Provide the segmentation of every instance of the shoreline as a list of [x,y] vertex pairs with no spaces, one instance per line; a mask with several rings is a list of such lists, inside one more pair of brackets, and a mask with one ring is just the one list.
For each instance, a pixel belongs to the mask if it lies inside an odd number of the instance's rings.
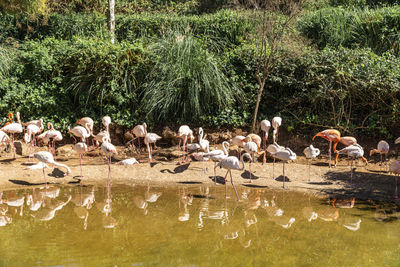
[[[311,166],[311,183],[308,182],[308,169],[307,160],[302,156],[298,156],[296,161],[285,165],[286,180],[285,181],[286,189],[282,189],[282,163],[277,161],[274,165],[270,158],[264,166],[261,162],[252,163],[252,168],[255,178],[249,183],[248,163],[245,163],[245,171],[232,171],[233,180],[236,186],[244,186],[262,189],[299,191],[322,197],[341,198],[354,197],[358,199],[368,199],[393,202],[395,176],[380,171],[378,164],[370,164],[366,166],[360,162],[356,162],[356,169],[353,176],[353,185],[350,184],[350,170],[345,159],[341,159],[336,168],[329,169],[327,157],[321,157],[313,162]],[[140,157],[135,157],[143,163],[131,166],[115,165],[116,160],[114,157],[111,169],[111,184],[160,184],[164,185],[189,184],[203,184],[214,186],[213,177],[213,162],[200,162],[194,161],[181,165],[177,165],[178,159],[173,159],[166,161],[166,156],[156,156],[154,164],[148,164],[147,153],[141,153]],[[27,157],[17,155],[16,161],[3,155],[0,158],[0,171],[2,175],[0,182],[0,190],[10,190],[42,186],[44,182],[42,170],[25,170],[29,165],[37,163],[37,159],[32,159],[30,164]],[[80,173],[79,157],[73,150],[71,154],[55,157],[56,161],[66,164],[71,168],[72,173],[63,178],[63,167],[46,169],[46,179],[49,184],[79,184],[78,177]],[[106,184],[108,177],[108,167],[102,157],[84,156],[82,168],[83,173],[82,184]],[[223,169],[217,168],[217,176],[218,186],[223,186],[223,178],[227,172]],[[118,146],[119,155],[115,158],[124,159],[132,156],[123,152],[128,149]],[[156,155],[165,155],[164,150],[159,148]],[[228,190],[233,190],[228,178]]]

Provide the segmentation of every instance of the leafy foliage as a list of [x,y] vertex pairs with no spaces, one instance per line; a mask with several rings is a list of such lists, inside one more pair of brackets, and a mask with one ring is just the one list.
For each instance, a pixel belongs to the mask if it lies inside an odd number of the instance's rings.
[[216,58],[203,47],[200,40],[189,34],[182,35],[178,34],[170,35],[155,45],[153,53],[157,56],[154,67],[147,79],[148,81],[144,89],[144,103],[145,107],[155,120],[169,120],[171,117],[180,122],[186,121],[186,122],[198,120],[201,116],[225,109],[233,104],[235,97],[239,95],[239,91],[235,85],[230,83],[218,65]]

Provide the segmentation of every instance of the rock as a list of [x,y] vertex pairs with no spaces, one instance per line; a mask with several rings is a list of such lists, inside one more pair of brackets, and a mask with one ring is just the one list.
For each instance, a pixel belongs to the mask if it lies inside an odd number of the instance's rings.
[[173,147],[174,146],[179,143],[179,141],[177,137],[176,138],[176,133],[171,130],[168,126],[167,126],[163,128],[162,137],[164,141],[166,140],[172,143]]
[[125,131],[124,138],[125,143],[130,141],[134,139],[134,137],[132,133],[128,131],[126,133]]
[[75,151],[73,148],[73,146],[72,144],[68,144],[57,148],[56,151],[56,155],[63,156],[71,156],[77,153]]
[[177,146],[175,146],[170,148],[164,149],[157,151],[157,155],[161,157],[172,158],[178,158],[182,156],[182,153]]
[[20,141],[16,141],[14,142],[16,154],[24,156],[28,156],[30,152],[29,148],[30,144],[25,144],[24,142]]

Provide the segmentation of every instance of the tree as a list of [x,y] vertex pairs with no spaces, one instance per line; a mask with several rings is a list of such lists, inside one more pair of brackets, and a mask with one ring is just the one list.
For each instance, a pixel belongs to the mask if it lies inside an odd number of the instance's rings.
[[254,31],[250,38],[252,43],[256,44],[256,51],[254,55],[254,59],[256,63],[256,70],[255,77],[258,84],[258,88],[256,104],[253,115],[251,131],[255,131],[259,106],[266,81],[277,59],[281,56],[284,49],[284,43],[290,40],[289,34],[291,27],[296,21],[295,19],[301,10],[305,0],[234,0],[235,6],[245,10],[244,14],[254,23]]
[[108,6],[109,4],[108,13],[108,23],[109,29],[111,36],[111,41],[113,45],[115,42],[115,0],[108,0]]

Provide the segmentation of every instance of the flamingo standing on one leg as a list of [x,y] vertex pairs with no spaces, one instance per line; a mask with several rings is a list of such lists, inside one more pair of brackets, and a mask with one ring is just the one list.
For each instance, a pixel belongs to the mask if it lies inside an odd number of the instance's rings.
[[320,150],[318,148],[314,148],[314,146],[313,145],[309,145],[311,146],[305,148],[303,151],[307,159],[308,165],[308,182],[310,182],[310,169],[311,163],[310,165],[310,160],[312,160],[317,157],[320,153]]
[[15,151],[14,138],[14,134],[23,132],[22,126],[20,118],[20,113],[18,112],[16,113],[17,121],[19,122],[15,123],[11,123],[7,125],[0,129],[6,133],[11,135],[12,142],[13,156],[14,160],[16,158]]
[[[84,125],[88,125],[89,131],[89,136],[85,137],[88,138],[86,141],[88,143],[89,138],[92,133],[93,135],[93,132],[94,122],[92,118],[88,117],[84,117],[80,119],[79,119],[76,124],[80,125],[84,127],[86,126]],[[83,142],[85,142],[84,140]],[[93,143],[93,140],[92,141]]]
[[39,125],[29,122],[26,127],[26,132],[24,136],[24,139],[25,143],[31,143],[31,147],[32,153],[34,152],[34,148],[36,144],[36,134],[39,134],[43,129],[43,120],[42,119],[38,120],[39,124],[38,122]]
[[277,142],[278,140],[278,132],[280,125],[281,127],[282,122],[282,118],[280,117],[274,117],[272,120],[272,127],[274,128],[273,133],[273,142]]
[[84,127],[80,126],[77,126],[69,130],[69,134],[70,132],[72,134],[76,144],[77,141],[75,137],[75,136],[82,139],[80,140],[83,142],[85,142],[86,138],[90,137],[91,135],[90,124],[88,123],[86,123]]
[[223,150],[213,150],[207,153],[204,153],[202,156],[205,158],[210,158],[214,163],[214,181],[216,185],[216,164],[225,158],[228,157],[229,145],[230,144],[226,141],[225,140],[222,144],[222,146]]
[[352,183],[353,171],[353,160],[357,158],[362,158],[364,154],[364,150],[363,149],[359,144],[354,144],[356,145],[351,145],[344,148],[339,151],[335,152],[338,154],[344,154],[351,158],[351,164],[350,169],[351,167],[350,178],[350,183]]
[[84,178],[83,177],[82,172],[82,161],[83,153],[87,152],[88,148],[86,144],[87,143],[81,142],[79,142],[74,145],[74,150],[78,152],[80,157],[80,177]]
[[[285,147],[278,145],[275,141],[274,143],[269,145],[266,150],[268,152],[272,155],[273,154],[277,153],[279,151],[285,150]],[[273,158],[273,164],[272,177],[274,180],[274,170],[275,160],[276,160],[274,156]]]
[[244,136],[238,135],[234,137],[230,140],[232,145],[237,145],[238,147],[238,154],[240,158],[241,156],[241,148],[243,147],[244,143],[245,142],[243,142],[246,137]]
[[111,159],[112,155],[117,154],[117,151],[114,145],[111,144],[110,139],[109,139],[106,137],[104,137],[103,140],[101,147],[104,153],[108,160],[108,167],[109,171],[108,176],[108,184],[109,186],[111,175]]
[[[147,133],[147,125],[148,124],[144,123],[141,125],[136,125],[131,131],[131,132],[138,140],[139,148],[139,152],[140,154],[141,147],[140,142],[140,138],[145,138]],[[134,140],[132,140],[132,145],[135,149]]]
[[382,154],[386,155],[385,156],[385,171],[387,168],[387,155],[389,151],[389,145],[386,141],[382,140],[378,142],[377,149],[374,149],[370,150],[370,156],[371,156],[375,153],[379,153],[380,155],[380,164],[382,167]]
[[392,162],[389,167],[389,172],[391,172],[395,174],[395,186],[394,199],[397,200],[399,199],[398,194],[398,185],[397,187],[398,181],[398,176],[400,173],[400,162],[399,160],[395,160],[397,161]]
[[279,159],[283,161],[283,188],[285,188],[285,162],[291,160],[296,160],[296,154],[289,148],[287,147],[283,150],[277,151],[277,152],[272,154],[273,157]]
[[[262,135],[263,143],[263,148],[265,152],[267,146],[268,134],[270,127],[271,129],[271,124],[269,120],[262,120],[260,126],[261,126],[261,130],[265,133]],[[264,151],[263,163],[263,165],[266,161],[266,155]]]
[[[50,122],[48,122],[48,129],[49,129],[46,133],[46,140],[47,138],[50,142],[49,141],[49,149],[53,154],[54,156],[56,153],[55,148],[55,144],[56,140],[58,142],[62,140],[63,138],[63,137],[60,131],[54,129],[54,127],[52,123]],[[51,146],[52,149],[50,149]]]
[[192,143],[194,139],[193,132],[187,125],[183,125],[179,128],[177,137],[180,138],[179,145],[178,145],[180,150],[181,141],[182,143],[182,157],[183,155],[182,163],[184,163],[186,162],[185,157],[185,147],[188,154],[188,139],[190,139],[190,143]]
[[147,151],[148,149],[150,163],[152,163],[152,158],[153,160],[152,153],[152,149],[151,144],[154,144],[155,146],[156,141],[160,140],[161,138],[160,136],[154,133],[147,133],[145,137],[144,142],[147,147]]
[[244,170],[245,166],[244,161],[244,157],[248,157],[251,161],[252,159],[249,153],[245,153],[241,156],[240,160],[242,164],[241,168],[240,166],[238,157],[233,156],[229,156],[223,159],[218,163],[216,167],[218,167],[218,166],[227,170],[226,174],[224,178],[225,182],[225,198],[227,198],[227,188],[226,179],[229,172],[231,179],[231,183],[235,191],[236,197],[237,197],[237,201],[239,201],[239,196],[235,186],[233,182],[233,180],[231,172],[232,169],[241,171]]
[[340,139],[341,135],[339,131],[334,129],[328,129],[318,133],[314,136],[312,140],[313,140],[318,136],[319,136],[329,141],[329,168],[331,168],[332,144],[333,141],[334,143],[333,148],[333,152],[336,152],[336,147]]
[[50,152],[44,151],[39,151],[34,154],[34,157],[43,163],[43,176],[45,180],[46,184],[47,184],[45,176],[45,172],[44,169],[47,165],[45,164],[50,164],[66,168],[67,172],[63,175],[66,176],[70,173],[71,173],[71,169],[66,165],[55,161],[53,156]]

